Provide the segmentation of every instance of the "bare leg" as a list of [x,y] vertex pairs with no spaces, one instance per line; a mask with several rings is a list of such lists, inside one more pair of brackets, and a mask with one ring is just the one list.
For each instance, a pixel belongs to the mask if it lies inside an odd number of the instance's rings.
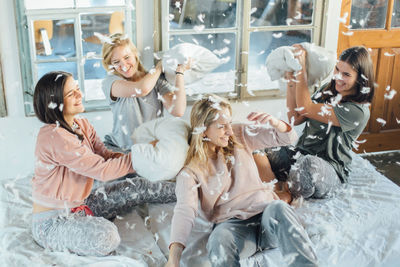
[[289,190],[287,182],[282,182],[280,181],[275,184],[274,192],[278,195],[278,196],[281,200],[289,204],[290,204],[293,198]]
[[263,182],[270,182],[276,178],[275,175],[272,170],[271,167],[270,163],[267,157],[264,153],[255,153],[257,154],[253,154],[253,157],[257,166],[258,171],[261,179]]
[[[268,157],[263,153],[255,153],[257,154],[253,154],[253,157],[257,166],[260,177],[263,182],[270,182],[276,178],[276,177],[272,170]],[[287,184],[286,182],[279,182],[275,184],[275,187],[274,192],[277,194],[280,199],[287,203],[291,203],[292,199],[292,197]]]

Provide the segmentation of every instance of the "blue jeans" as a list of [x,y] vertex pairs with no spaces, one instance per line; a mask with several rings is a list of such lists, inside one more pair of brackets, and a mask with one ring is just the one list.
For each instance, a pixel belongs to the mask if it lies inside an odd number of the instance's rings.
[[279,247],[284,259],[289,266],[318,266],[318,261],[311,242],[308,236],[291,207],[283,201],[278,200],[272,202],[265,208],[263,212],[246,220],[242,220],[235,218],[230,219],[224,222],[217,224],[210,235],[207,245],[208,255],[213,266],[240,266],[239,261],[240,260],[239,253],[243,248],[245,240],[249,240],[255,242],[260,250]]

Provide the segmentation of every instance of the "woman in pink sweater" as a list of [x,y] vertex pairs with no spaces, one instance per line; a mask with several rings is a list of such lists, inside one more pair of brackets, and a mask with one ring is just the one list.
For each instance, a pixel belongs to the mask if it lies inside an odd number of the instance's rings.
[[[86,119],[75,116],[85,110],[82,104],[82,94],[77,84],[70,73],[58,71],[45,74],[37,83],[34,94],[34,108],[36,116],[45,124],[40,130],[37,139],[35,154],[36,159],[35,174],[32,180],[33,213],[32,220],[32,231],[35,241],[42,247],[55,251],[68,251],[83,255],[105,256],[114,251],[120,243],[120,238],[116,226],[108,220],[114,217],[128,212],[138,205],[151,202],[156,203],[162,203],[175,201],[174,188],[174,182],[152,183],[135,175],[131,160],[131,155],[113,152],[107,149],[97,135],[91,124]],[[119,178],[126,175],[125,179],[119,179],[110,183],[106,183],[92,192],[94,179],[105,182]]]
[[255,150],[265,147],[287,145],[293,143],[297,137],[294,131],[288,124],[265,113],[251,112],[247,118],[256,125],[240,124],[232,125],[231,120],[232,111],[229,102],[215,95],[209,95],[194,104],[191,113],[191,122],[192,132],[189,142],[190,146],[185,166],[177,176],[176,192],[177,200],[172,221],[169,259],[166,266],[179,266],[179,261],[197,215],[199,205],[207,220],[215,223],[207,244],[208,255],[212,266],[239,266],[239,254],[243,247],[245,240],[256,242],[259,249],[274,248],[279,246],[281,251],[289,266],[317,266],[317,259],[308,236],[290,206],[279,198],[271,184],[263,183],[259,175],[252,153]]

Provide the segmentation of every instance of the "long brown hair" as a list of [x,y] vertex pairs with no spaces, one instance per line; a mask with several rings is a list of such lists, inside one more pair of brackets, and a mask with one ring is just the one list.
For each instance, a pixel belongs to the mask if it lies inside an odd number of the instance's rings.
[[[357,46],[346,49],[342,52],[338,60],[348,63],[357,73],[357,78],[354,87],[356,93],[351,95],[344,96],[341,100],[341,102],[371,103],[374,95],[375,87],[374,73],[372,60],[368,51],[365,47],[361,46]],[[333,78],[331,81],[323,91],[331,91],[333,95],[327,94],[322,94],[322,98],[325,102],[329,101],[332,97],[336,97],[338,93],[335,88],[336,81]],[[364,87],[369,88],[369,92],[363,93],[362,91]]]
[[63,113],[64,97],[64,87],[66,82],[69,77],[73,77],[71,73],[60,71],[55,71],[44,74],[37,83],[35,87],[34,95],[33,100],[33,105],[35,114],[39,120],[46,124],[57,124],[69,132],[75,135],[81,140],[83,140],[83,136],[73,131],[69,124],[65,121]]
[[[193,105],[190,117],[191,127],[191,131],[189,134],[189,148],[185,164],[186,165],[191,163],[197,166],[206,166],[208,161],[207,150],[208,152],[208,142],[203,140],[203,134],[197,130],[201,128],[206,129],[214,122],[219,110],[220,109],[227,108],[232,115],[232,109],[228,100],[213,94],[206,94]],[[232,156],[234,151],[234,146],[241,146],[233,135],[229,137],[228,147],[221,148],[225,156]]]
[[[129,38],[128,38],[124,35],[120,33],[116,33],[109,36],[109,41],[103,43],[102,52],[102,64],[104,68],[106,71],[110,71],[114,70],[111,63],[111,58],[113,49],[117,47],[125,46],[129,47],[132,52],[135,56],[136,61],[138,65],[138,71],[143,73],[146,74],[147,72],[139,59],[138,55],[138,51],[136,47]],[[121,77],[125,79],[122,75],[115,71],[114,74]]]

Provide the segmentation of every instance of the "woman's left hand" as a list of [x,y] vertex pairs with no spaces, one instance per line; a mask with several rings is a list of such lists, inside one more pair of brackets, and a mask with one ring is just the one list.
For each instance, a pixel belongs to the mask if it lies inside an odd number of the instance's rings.
[[253,121],[260,124],[264,124],[268,123],[275,128],[279,125],[280,121],[280,120],[269,114],[264,112],[251,112],[247,117],[248,120]]
[[183,73],[187,70],[191,69],[192,61],[193,60],[189,57],[187,62],[184,64],[178,64],[177,69],[176,67],[176,72],[180,72]]
[[294,44],[293,47],[296,49],[293,52],[294,55],[297,60],[298,58],[298,60],[301,65],[303,69],[304,70],[305,70],[306,64],[307,51],[304,49],[302,45],[298,44]]

